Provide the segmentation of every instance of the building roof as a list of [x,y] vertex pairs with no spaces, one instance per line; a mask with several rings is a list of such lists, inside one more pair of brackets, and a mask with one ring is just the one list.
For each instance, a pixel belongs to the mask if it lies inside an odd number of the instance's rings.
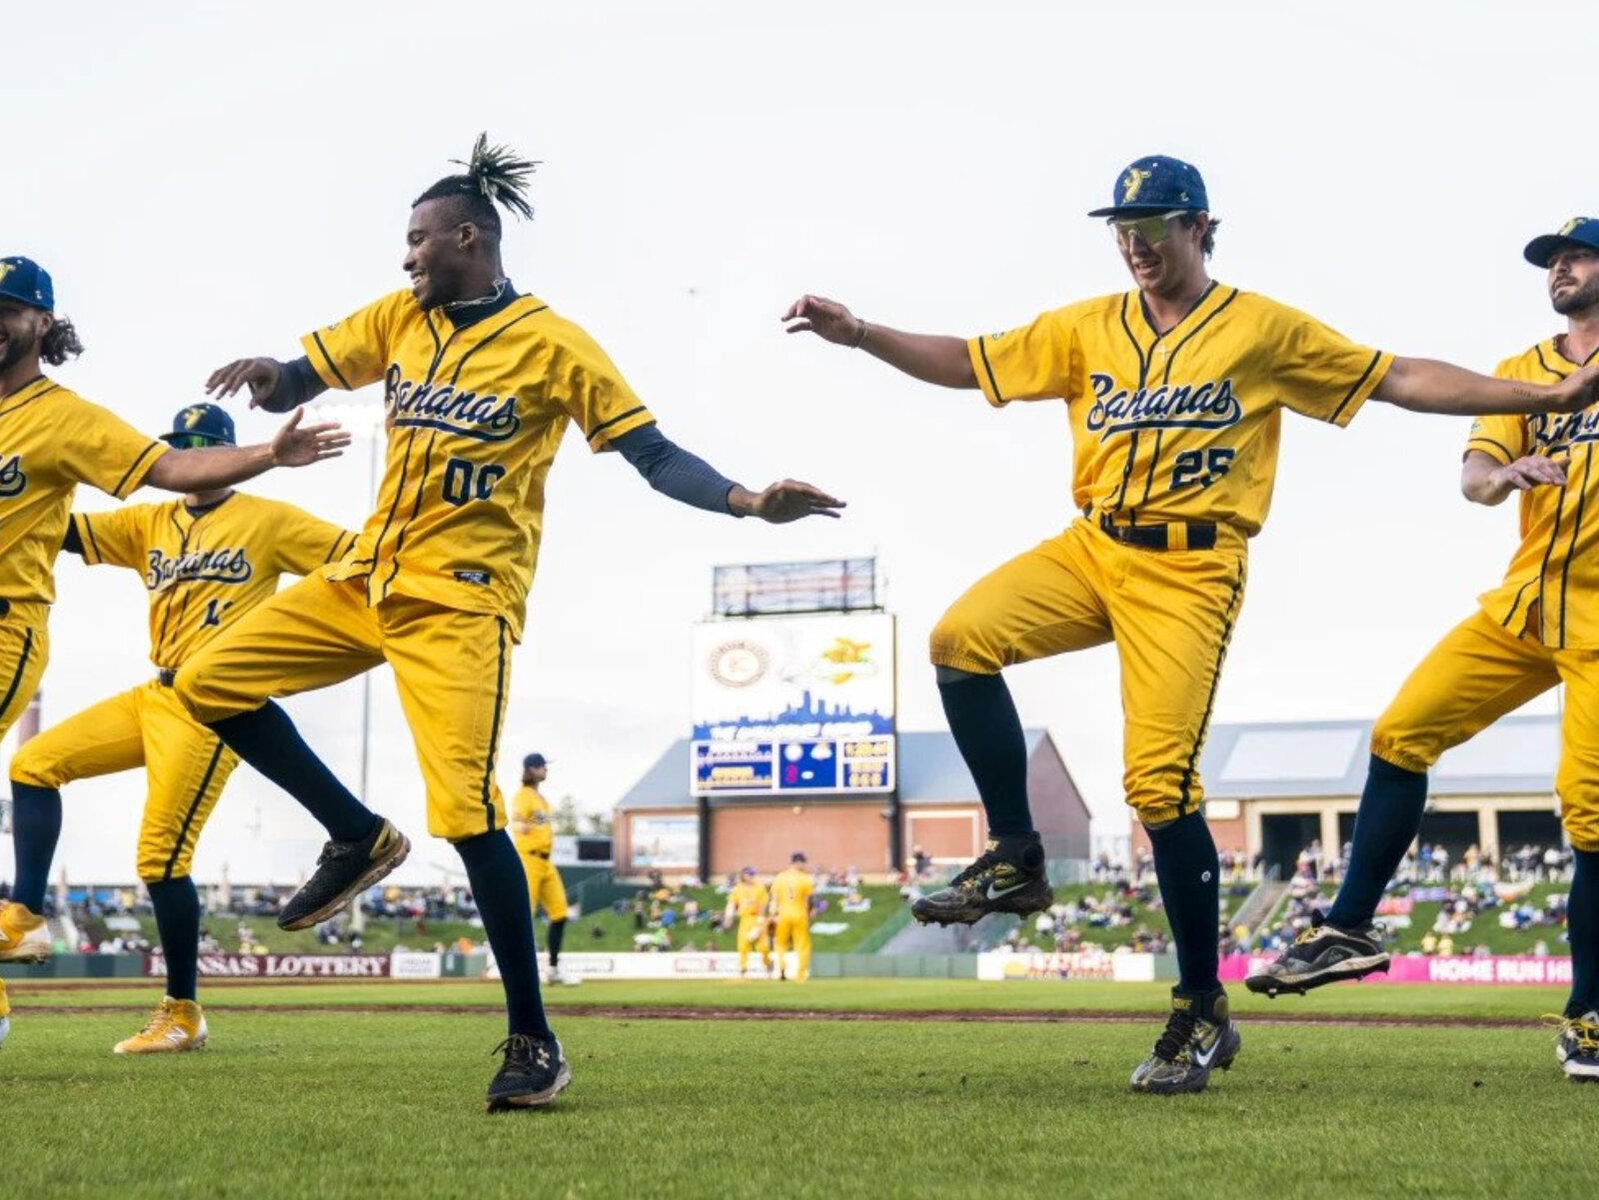
[[[1206,797],[1218,799],[1317,796],[1360,796],[1367,772],[1373,720],[1339,720],[1221,724],[1212,727],[1200,765]],[[1432,795],[1515,794],[1552,794],[1560,746],[1559,717],[1552,715],[1509,715],[1444,755],[1430,774]]]
[[[974,782],[948,731],[903,731],[898,734],[898,794],[903,803],[950,802],[975,802],[979,799]],[[690,739],[680,739],[672,744],[617,804],[617,808],[633,810],[694,807],[696,800],[689,792],[690,764]],[[1024,730],[1029,761],[1043,744],[1060,759],[1046,729]],[[796,798],[790,793],[782,797],[785,803]]]

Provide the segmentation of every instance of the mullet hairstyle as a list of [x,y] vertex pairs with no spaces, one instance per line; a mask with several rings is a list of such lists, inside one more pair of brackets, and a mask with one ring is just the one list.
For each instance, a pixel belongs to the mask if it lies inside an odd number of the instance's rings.
[[458,201],[462,217],[497,240],[503,227],[495,205],[501,206],[519,218],[530,219],[534,211],[526,195],[528,180],[538,165],[537,161],[522,159],[506,145],[489,146],[486,132],[478,135],[469,160],[449,160],[467,168],[465,174],[448,176],[435,182],[413,202],[412,208],[430,200],[448,198]]
[[69,357],[75,358],[83,353],[84,348],[72,323],[64,318],[57,317],[40,342],[40,357],[48,364],[54,366],[62,365]]

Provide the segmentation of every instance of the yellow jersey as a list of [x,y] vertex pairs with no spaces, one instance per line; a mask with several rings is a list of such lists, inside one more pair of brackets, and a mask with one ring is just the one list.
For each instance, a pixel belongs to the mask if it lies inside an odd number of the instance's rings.
[[[550,854],[553,848],[553,829],[550,805],[534,787],[524,785],[516,794],[512,801],[510,813],[513,840],[519,851],[525,853]],[[533,828],[525,833],[515,828],[519,824],[529,824]]]
[[277,592],[280,574],[306,575],[343,555],[353,545],[355,535],[286,503],[236,492],[218,504],[195,514],[181,499],[125,507],[101,513],[72,513],[85,562],[139,570],[150,597],[149,616],[152,661],[157,667],[175,669],[219,631]]
[[53,566],[66,534],[72,498],[77,484],[86,483],[121,500],[139,487],[153,464],[170,448],[140,433],[106,409],[87,401],[43,375],[0,400],[0,600],[51,604],[55,598]]
[[518,641],[540,541],[546,478],[568,422],[576,421],[595,452],[606,449],[610,440],[654,420],[590,336],[533,296],[522,295],[490,317],[457,328],[443,311],[423,311],[409,291],[402,289],[305,338],[302,345],[315,370],[330,387],[352,390],[383,380],[387,450],[378,503],[352,553],[328,575],[333,580],[365,578],[369,604],[398,593],[462,611],[492,613],[505,618]]
[[757,918],[764,914],[769,901],[767,888],[757,882],[747,883],[740,882],[729,891],[728,904],[741,919]]
[[791,866],[779,873],[774,879],[771,892],[777,915],[780,919],[808,919],[810,901],[815,889],[814,879],[809,873]]
[[1073,440],[1072,500],[1085,515],[1133,525],[1203,520],[1233,526],[1249,536],[1259,531],[1267,515],[1276,471],[1283,407],[1340,426],[1346,425],[1384,378],[1393,356],[1352,342],[1308,316],[1262,296],[1213,282],[1182,320],[1165,333],[1157,333],[1139,291],[1093,299],[1043,314],[1030,324],[1004,333],[969,338],[968,350],[979,384],[990,403],[999,406],[1014,400],[1064,399]]
[[[1466,449],[1481,451],[1503,465],[1533,454],[1557,457],[1566,461],[1567,481],[1564,487],[1540,486],[1520,493],[1520,540],[1502,584],[1479,597],[1483,612],[1517,635],[1528,629],[1551,649],[1599,649],[1599,613],[1594,610],[1599,594],[1599,476],[1595,472],[1591,454],[1599,434],[1599,404],[1577,413],[1482,417],[1473,422]],[[1557,383],[1579,367],[1561,354],[1559,339],[1551,338],[1499,364],[1494,373],[1501,378],[1542,384]]]

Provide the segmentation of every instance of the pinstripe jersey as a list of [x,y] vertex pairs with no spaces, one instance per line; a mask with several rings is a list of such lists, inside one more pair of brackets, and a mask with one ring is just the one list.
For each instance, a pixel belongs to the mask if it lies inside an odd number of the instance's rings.
[[77,483],[87,483],[121,500],[139,487],[154,462],[170,448],[138,432],[118,417],[42,375],[0,400],[0,600],[52,603],[55,597],[53,565],[65,535],[72,499]]
[[1025,327],[968,340],[968,351],[980,386],[991,403],[1064,398],[1073,438],[1073,499],[1079,510],[1126,525],[1207,520],[1234,526],[1252,536],[1267,516],[1276,470],[1283,407],[1340,426],[1347,423],[1384,378],[1393,356],[1352,342],[1306,315],[1263,297],[1213,282],[1179,323],[1158,333],[1138,291],[1098,298],[1045,313]]
[[608,448],[610,439],[654,421],[607,357],[587,334],[534,297],[525,295],[480,321],[457,327],[443,311],[423,311],[408,290],[398,291],[303,339],[304,352],[328,386],[350,390],[383,380],[387,439],[386,462],[377,505],[352,552],[328,576],[334,580],[365,578],[369,604],[398,593],[457,610],[501,615],[519,640],[541,536],[545,481],[567,424],[574,421],[597,453]]
[[[1599,589],[1599,481],[1592,455],[1599,432],[1599,404],[1577,413],[1482,417],[1473,423],[1466,449],[1481,451],[1503,465],[1525,456],[1542,455],[1565,459],[1568,479],[1565,487],[1541,486],[1520,493],[1520,541],[1502,584],[1479,597],[1484,613],[1516,633],[1532,631],[1549,649],[1599,649],[1599,613],[1594,610]],[[1551,338],[1498,365],[1496,377],[1548,385],[1566,377],[1580,366],[1563,357],[1558,338]]]
[[100,513],[74,513],[71,517],[86,563],[116,565],[139,571],[150,598],[149,616],[152,660],[157,667],[175,669],[215,635],[277,591],[280,574],[307,575],[348,552],[357,535],[314,517],[291,504],[235,492],[219,504],[195,514],[179,499],[156,504],[132,505]]

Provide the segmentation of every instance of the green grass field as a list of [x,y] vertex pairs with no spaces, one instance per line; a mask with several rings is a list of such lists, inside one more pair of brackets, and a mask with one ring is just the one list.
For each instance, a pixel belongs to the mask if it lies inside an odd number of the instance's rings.
[[[573,1066],[575,1084],[549,1111],[488,1116],[480,1108],[500,1030],[496,986],[479,982],[209,985],[205,994],[213,1045],[199,1054],[121,1061],[108,1052],[156,996],[146,984],[13,983],[14,1032],[0,1053],[0,1084],[13,1158],[5,1170],[6,1194],[21,1197],[427,1197],[974,1196],[1021,1190],[1030,1195],[1202,1197],[1254,1193],[1287,1196],[1558,1197],[1587,1193],[1599,1090],[1566,1083],[1554,1065],[1551,1036],[1536,1020],[1562,1001],[1558,989],[1413,987],[1364,984],[1269,1002],[1234,989],[1245,1050],[1204,1096],[1161,1098],[1128,1094],[1125,1078],[1159,1032],[1162,985],[896,980],[765,982],[592,983],[550,992],[553,1018]],[[1277,1018],[1308,1015],[1501,1021],[1500,1025],[1289,1024]],[[658,1009],[788,1009],[787,1019],[657,1018]],[[816,1014],[866,1010],[890,1014],[890,1020],[829,1020]],[[1136,1019],[1037,1021],[1067,1011]]]

